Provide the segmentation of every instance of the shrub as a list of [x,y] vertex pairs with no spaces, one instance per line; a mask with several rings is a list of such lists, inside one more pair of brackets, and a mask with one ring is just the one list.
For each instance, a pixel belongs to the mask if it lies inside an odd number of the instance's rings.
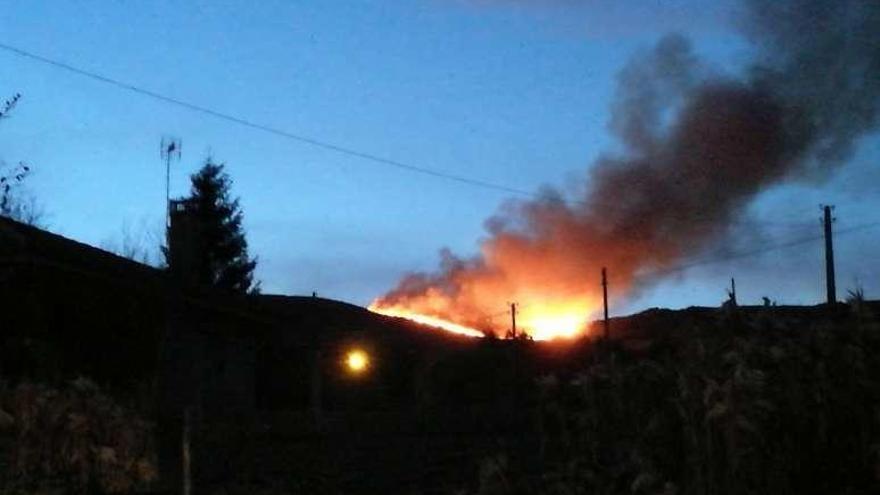
[[147,486],[156,475],[150,424],[103,393],[90,380],[79,378],[59,388],[33,383],[22,383],[13,388],[0,386],[0,439],[6,446],[0,466],[0,482],[9,490],[66,493],[125,493]]

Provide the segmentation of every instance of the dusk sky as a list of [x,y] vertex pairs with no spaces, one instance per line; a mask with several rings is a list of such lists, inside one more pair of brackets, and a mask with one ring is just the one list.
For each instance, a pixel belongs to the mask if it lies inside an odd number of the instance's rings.
[[[427,169],[534,192],[546,184],[572,195],[585,187],[592,161],[618,146],[607,129],[617,73],[629,58],[672,31],[684,34],[717,72],[736,74],[743,70],[751,47],[738,35],[735,8],[726,2],[675,1],[325,0],[321,1],[157,1],[3,2],[0,6],[0,43],[203,107],[316,140]],[[118,243],[125,229],[159,235],[164,215],[165,169],[159,155],[160,138],[169,135],[183,139],[182,159],[173,165],[171,195],[186,194],[190,176],[209,155],[226,164],[243,208],[251,253],[259,258],[257,273],[265,293],[318,294],[363,305],[390,289],[406,272],[434,270],[444,246],[463,257],[476,254],[486,233],[484,222],[514,195],[408,171],[319,148],[175,106],[0,50],[0,98],[20,92],[23,98],[9,118],[0,123],[0,158],[8,164],[25,160],[34,169],[28,188],[46,210],[49,230],[91,245]],[[875,133],[862,139],[854,157],[828,177],[801,177],[763,192],[741,217],[743,224],[725,254],[754,251],[821,233],[819,204],[836,204],[837,230],[880,221],[880,141]],[[825,295],[821,241],[731,261],[691,268],[612,305],[613,313],[626,313],[654,306],[720,305],[731,276],[736,276],[741,302],[757,304],[764,295],[783,303],[819,303]],[[879,226],[836,237],[839,294],[860,284],[870,298],[880,295]],[[725,256],[713,248],[706,257]]]

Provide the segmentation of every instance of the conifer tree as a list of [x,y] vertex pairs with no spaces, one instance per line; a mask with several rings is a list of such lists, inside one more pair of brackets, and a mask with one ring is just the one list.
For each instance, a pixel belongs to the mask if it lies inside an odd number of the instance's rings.
[[212,159],[208,158],[202,168],[191,176],[191,190],[188,199],[192,206],[199,226],[200,241],[200,251],[198,273],[198,283],[238,293],[258,293],[260,284],[254,280],[252,275],[258,261],[249,257],[247,242],[242,225],[243,215],[238,198],[232,198],[230,192],[232,180],[224,170],[224,164],[214,163]]

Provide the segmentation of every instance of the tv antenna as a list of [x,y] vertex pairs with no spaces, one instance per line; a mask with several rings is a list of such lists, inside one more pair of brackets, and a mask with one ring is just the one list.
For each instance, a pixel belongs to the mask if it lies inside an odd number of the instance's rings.
[[181,156],[182,142],[179,138],[167,136],[163,136],[161,140],[160,149],[160,156],[165,161],[166,169],[166,233],[170,227],[170,176],[170,164],[172,160],[179,161]]

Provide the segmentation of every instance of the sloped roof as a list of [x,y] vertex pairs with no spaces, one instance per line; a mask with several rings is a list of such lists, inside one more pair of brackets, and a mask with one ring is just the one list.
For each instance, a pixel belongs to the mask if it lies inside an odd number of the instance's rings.
[[77,274],[112,285],[115,290],[135,290],[139,293],[148,293],[161,302],[170,290],[174,296],[180,298],[193,308],[224,313],[233,313],[237,316],[264,323],[275,322],[271,318],[255,313],[249,306],[247,296],[223,293],[212,288],[179,289],[165,270],[134,261],[99,248],[73,240],[57,234],[0,216],[0,265],[14,265],[40,268],[60,272]]
[[4,217],[0,217],[0,264],[31,263],[41,263],[64,269],[82,271],[125,280],[134,283],[163,283],[167,277],[164,271],[123,257],[107,251]]
[[295,331],[291,337],[307,345],[311,342],[334,339],[345,334],[364,332],[384,340],[432,345],[460,343],[470,339],[449,334],[405,320],[376,314],[362,307],[340,301],[318,297],[275,295],[243,295],[227,293],[208,287],[180,290],[165,270],[146,265],[98,248],[8,218],[0,217],[0,266],[12,264],[36,265],[62,271],[70,271],[101,279],[114,285],[157,293],[170,290],[186,299],[189,305],[211,311],[230,313],[255,321]]

